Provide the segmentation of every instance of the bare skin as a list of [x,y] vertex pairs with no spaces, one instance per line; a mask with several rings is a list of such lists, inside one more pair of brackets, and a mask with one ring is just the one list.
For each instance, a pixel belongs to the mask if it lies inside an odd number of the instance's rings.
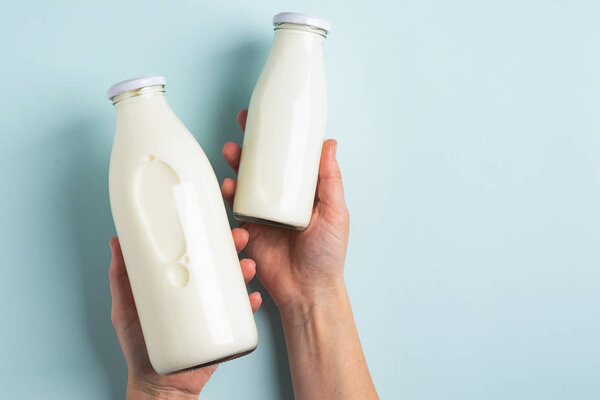
[[[341,174],[335,157],[337,142],[328,139],[323,145],[315,203],[310,224],[305,231],[300,232],[250,223],[239,224],[243,228],[232,231],[239,252],[245,245],[250,259],[241,260],[241,268],[247,282],[256,274],[273,299],[280,312],[285,336],[296,400],[311,399],[378,399],[363,353],[344,282],[343,271],[349,231],[349,215],[345,204]],[[166,376],[157,375],[150,366],[117,238],[112,239],[113,254],[110,276],[113,301],[112,319],[129,368],[128,399],[179,399],[196,398],[216,367],[208,367],[189,374]],[[223,156],[237,174],[241,152],[240,145],[229,142],[223,146]],[[223,197],[231,208],[236,184],[234,179],[225,179],[221,188]],[[254,311],[259,308],[261,299],[256,291],[249,296]],[[241,128],[245,127],[247,110],[243,110],[236,116]]]
[[[216,365],[207,367],[184,374],[178,374],[166,376],[160,375],[154,371],[150,363],[128,278],[118,238],[114,237],[110,242],[112,253],[112,258],[109,273],[112,302],[111,318],[121,346],[128,368],[127,399],[197,399],[201,390],[217,367]],[[248,282],[255,276],[256,266],[251,259],[242,259],[240,263],[245,281]],[[248,240],[248,234],[245,230],[236,228],[232,232],[238,253],[244,248]],[[249,295],[252,311],[257,311],[263,300],[257,291]]]
[[[349,225],[349,215],[345,203],[340,172],[335,158],[336,142],[330,139],[324,142],[321,159],[315,204],[309,226],[302,232],[252,223],[239,223],[251,235],[246,251],[258,264],[257,272],[258,276],[280,310],[299,302],[312,301],[333,289],[343,286],[343,267],[348,239]],[[223,154],[227,162],[237,174],[242,149],[237,143],[227,142],[223,148]],[[222,194],[231,208],[235,191],[236,181],[232,179],[225,179],[222,186]],[[237,115],[238,122],[244,130],[248,110],[244,110]]]
[[[337,141],[329,139],[323,144],[314,209],[309,226],[302,232],[251,223],[239,224],[251,234],[246,253],[257,262],[257,276],[272,297],[280,312],[285,336],[295,396],[296,400],[311,399],[378,399],[363,353],[344,282],[343,271],[349,233],[349,215],[345,202],[341,174],[336,158]],[[242,149],[239,145],[229,142],[224,145],[223,154],[227,162],[237,174]],[[231,208],[235,192],[236,182],[227,178],[222,185],[222,194]],[[236,116],[241,128],[245,128],[247,110],[243,110]]]

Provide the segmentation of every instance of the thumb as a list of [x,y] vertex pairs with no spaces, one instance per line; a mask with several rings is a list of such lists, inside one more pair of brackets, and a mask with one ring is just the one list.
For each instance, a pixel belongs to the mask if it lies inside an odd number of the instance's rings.
[[337,142],[333,139],[328,139],[323,144],[318,176],[317,195],[319,202],[337,209],[345,207],[344,194],[341,173],[336,158]]

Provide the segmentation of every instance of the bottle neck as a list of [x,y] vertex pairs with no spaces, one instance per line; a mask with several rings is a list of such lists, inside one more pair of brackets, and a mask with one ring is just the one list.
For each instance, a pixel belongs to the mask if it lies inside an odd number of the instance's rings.
[[147,97],[158,96],[156,95],[164,97],[165,89],[165,85],[153,85],[131,90],[120,94],[112,98],[113,105],[117,108],[119,108],[117,104],[121,104],[127,100],[141,96]]
[[128,124],[133,121],[145,120],[146,121],[160,121],[171,117],[172,112],[166,100],[164,86],[158,85],[138,89],[126,92],[114,97],[113,99],[117,120],[117,126],[124,123]]
[[314,59],[314,57],[322,57],[326,31],[321,29],[305,25],[285,23],[276,24],[273,44],[269,55],[275,57],[279,56],[285,59]]
[[280,30],[290,30],[307,32],[321,36],[322,38],[326,38],[328,33],[326,30],[308,25],[299,24],[291,23],[278,23],[274,25],[274,30],[276,33]]

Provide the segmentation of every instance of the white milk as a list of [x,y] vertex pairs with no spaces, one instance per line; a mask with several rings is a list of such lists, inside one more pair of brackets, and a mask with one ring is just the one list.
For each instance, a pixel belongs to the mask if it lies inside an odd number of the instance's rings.
[[171,110],[164,96],[164,77],[151,76],[132,79],[112,86],[109,92],[117,112],[117,124],[110,164],[109,179],[110,202],[151,364],[158,373],[166,374],[202,366],[249,353],[257,347],[257,332],[247,292],[216,176],[206,156],[194,138]]
[[275,32],[273,44],[265,65],[255,87],[250,101],[234,203],[234,214],[238,220],[257,222],[298,229],[305,229],[310,222],[313,206],[326,120],[326,91],[323,46],[329,25],[326,21],[296,13],[281,13],[274,17]]

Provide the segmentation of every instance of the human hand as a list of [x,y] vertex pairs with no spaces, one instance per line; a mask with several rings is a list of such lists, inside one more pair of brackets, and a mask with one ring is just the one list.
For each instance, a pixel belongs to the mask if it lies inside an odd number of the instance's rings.
[[[114,237],[110,241],[112,257],[109,273],[112,302],[111,318],[128,367],[127,399],[150,399],[154,398],[169,399],[197,399],[200,392],[218,365],[210,366],[183,374],[161,375],[155,372],[150,363],[130,285],[120,245],[118,238]],[[242,259],[240,263],[245,281],[249,282],[254,276],[256,272],[256,264],[250,259]],[[238,252],[246,246],[249,236],[245,230],[237,228],[232,231],[236,248]],[[262,299],[258,291],[249,295],[251,305],[254,312],[260,307]]]
[[[256,261],[258,278],[271,295],[281,312],[287,307],[298,305],[309,306],[322,302],[331,294],[344,290],[343,268],[349,233],[349,214],[345,203],[341,175],[336,158],[337,141],[330,139],[324,142],[321,156],[315,202],[310,223],[306,229],[300,232],[271,226],[243,222],[239,225],[249,232],[250,238],[247,248],[248,255]],[[228,142],[224,146],[222,152],[227,162],[236,174],[240,163],[241,149],[237,143]],[[236,187],[236,180],[228,178],[222,183],[222,194],[231,208]],[[246,123],[247,109],[237,114],[237,120],[243,131]]]

